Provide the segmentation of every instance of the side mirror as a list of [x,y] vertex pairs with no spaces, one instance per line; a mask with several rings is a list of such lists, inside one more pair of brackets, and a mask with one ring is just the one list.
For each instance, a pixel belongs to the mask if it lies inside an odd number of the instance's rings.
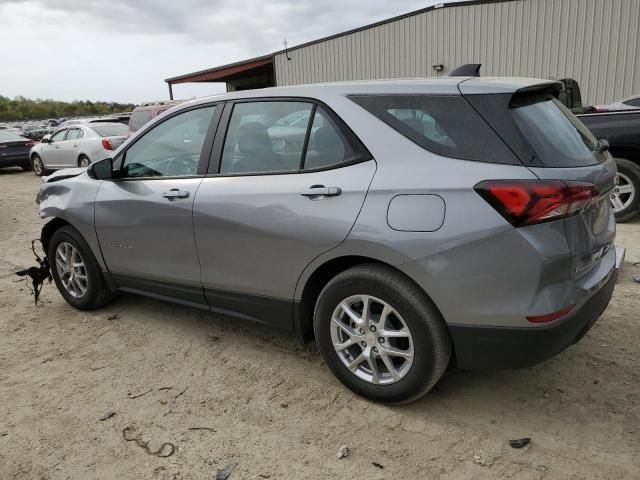
[[599,139],[597,145],[597,152],[602,153],[606,151],[610,150],[610,145],[607,139]]
[[87,172],[90,177],[99,180],[105,180],[113,178],[113,161],[111,158],[107,158],[100,161],[94,163],[89,166]]
[[41,140],[41,143],[50,143],[51,135],[49,134],[45,135],[44,135]]

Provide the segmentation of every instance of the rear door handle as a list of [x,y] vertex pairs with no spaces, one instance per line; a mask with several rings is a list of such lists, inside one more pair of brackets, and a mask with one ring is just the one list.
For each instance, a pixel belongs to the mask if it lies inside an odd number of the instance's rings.
[[326,187],[322,185],[315,185],[302,191],[299,195],[305,196],[311,199],[318,199],[326,197],[339,196],[342,192],[340,187]]
[[187,191],[183,191],[179,189],[175,188],[170,190],[163,193],[162,194],[163,197],[169,199],[184,198],[188,198],[190,194],[191,193]]

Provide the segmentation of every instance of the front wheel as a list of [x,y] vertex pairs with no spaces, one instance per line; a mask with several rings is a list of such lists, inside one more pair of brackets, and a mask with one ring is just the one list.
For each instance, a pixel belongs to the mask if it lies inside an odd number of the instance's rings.
[[84,155],[83,155],[79,157],[79,159],[78,163],[79,167],[88,167],[91,163],[90,159]]
[[49,244],[48,253],[51,270],[54,280],[59,291],[65,300],[74,307],[83,310],[91,310],[99,308],[109,302],[113,296],[113,292],[108,287],[99,266],[88,245],[78,231],[70,226],[64,226],[55,231]]
[[314,315],[314,329],[319,349],[327,365],[343,384],[355,392],[370,399],[392,404],[406,403],[415,400],[429,391],[440,378],[446,369],[451,355],[451,345],[443,319],[426,295],[415,284],[398,272],[384,266],[373,264],[367,264],[352,268],[339,274],[327,284],[319,296]]
[[617,222],[624,222],[629,220],[636,216],[640,210],[640,166],[626,159],[615,159],[618,171],[615,188],[610,195],[610,199],[614,212],[615,217]]

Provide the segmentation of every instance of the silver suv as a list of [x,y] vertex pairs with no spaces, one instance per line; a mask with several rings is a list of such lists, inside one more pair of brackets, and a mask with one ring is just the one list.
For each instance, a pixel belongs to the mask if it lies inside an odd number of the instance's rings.
[[347,386],[365,397],[389,403],[403,403],[420,397],[436,383],[452,360],[463,369],[522,367],[546,360],[580,339],[609,304],[615,281],[615,225],[607,195],[614,186],[615,164],[605,147],[556,99],[560,86],[556,82],[513,78],[450,78],[429,80],[346,83],[244,91],[196,100],[174,107],[146,125],[107,158],[84,169],[62,170],[45,179],[38,196],[42,218],[50,218],[40,237],[49,256],[56,285],[67,302],[78,309],[98,309],[121,290],[295,331],[306,340],[315,339],[328,367]]

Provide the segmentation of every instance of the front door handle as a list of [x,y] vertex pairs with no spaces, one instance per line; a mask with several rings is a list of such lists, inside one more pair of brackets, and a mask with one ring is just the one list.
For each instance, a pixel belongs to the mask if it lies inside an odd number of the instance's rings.
[[163,197],[169,199],[184,198],[188,198],[190,194],[190,192],[181,190],[176,188],[170,190],[163,193],[162,194]]
[[318,199],[326,197],[339,196],[342,192],[340,187],[326,187],[323,185],[314,185],[302,191],[299,195],[305,196],[311,199]]

